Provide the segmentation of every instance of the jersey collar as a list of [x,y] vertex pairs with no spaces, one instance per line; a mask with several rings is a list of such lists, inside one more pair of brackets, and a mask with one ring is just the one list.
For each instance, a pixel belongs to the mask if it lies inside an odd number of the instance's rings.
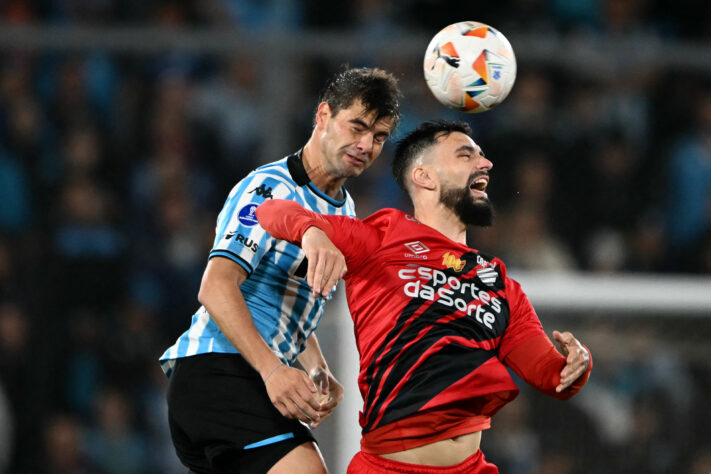
[[336,200],[325,193],[312,183],[303,164],[302,155],[302,148],[295,153],[287,157],[287,166],[290,174],[295,183],[299,186],[307,186],[319,197],[325,200],[332,205],[338,207],[343,206],[347,200],[348,194],[345,187],[341,188],[343,199],[341,200]]
[[304,167],[302,159],[302,150],[300,150],[295,153],[287,157],[287,164],[289,172],[292,178],[296,184],[300,186],[304,186],[310,183],[310,179]]

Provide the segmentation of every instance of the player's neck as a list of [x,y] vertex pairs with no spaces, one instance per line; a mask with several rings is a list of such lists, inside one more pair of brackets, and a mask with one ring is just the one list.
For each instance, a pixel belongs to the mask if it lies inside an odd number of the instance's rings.
[[466,227],[456,215],[453,211],[445,207],[440,203],[429,205],[416,206],[415,211],[415,218],[420,222],[433,228],[451,240],[458,243],[466,244]]
[[311,182],[324,193],[333,198],[339,200],[343,198],[342,192],[342,188],[347,178],[335,177],[328,172],[323,165],[322,161],[318,155],[318,148],[312,145],[311,140],[304,146],[302,153],[302,162]]

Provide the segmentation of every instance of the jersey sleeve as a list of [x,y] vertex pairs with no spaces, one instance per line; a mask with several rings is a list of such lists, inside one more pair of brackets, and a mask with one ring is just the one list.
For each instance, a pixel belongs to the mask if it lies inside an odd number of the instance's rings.
[[380,247],[381,235],[377,229],[356,218],[346,216],[322,215],[306,209],[296,202],[280,200],[272,200],[263,204],[257,209],[256,214],[261,226],[275,238],[285,240],[300,246],[303,234],[310,227],[319,227],[343,254],[350,272],[356,269],[371,255]]
[[530,301],[518,282],[510,278],[505,277],[506,298],[509,305],[510,315],[508,327],[504,333],[499,348],[499,358],[503,361],[513,349],[527,339],[542,335],[546,337],[539,319]]
[[556,392],[556,388],[560,383],[560,372],[566,364],[566,357],[561,354],[544,334],[525,340],[510,352],[504,362],[526,382],[540,391],[550,396],[563,400],[567,400],[580,391],[589,378],[592,367],[592,356],[586,371],[568,387],[560,392]]
[[507,298],[510,308],[510,320],[499,348],[499,358],[518,375],[531,386],[548,395],[563,400],[570,398],[578,392],[587,381],[592,367],[592,357],[587,371],[576,380],[571,386],[559,393],[554,390],[560,382],[560,372],[566,364],[566,358],[558,351],[545,333],[532,305],[518,282],[506,277]]
[[265,253],[273,243],[273,239],[262,227],[256,217],[255,212],[258,206],[264,202],[273,199],[290,199],[295,195],[293,187],[279,177],[263,171],[258,171],[247,176],[234,187],[218,217],[216,229],[216,237],[209,258],[219,256],[232,260],[244,268],[249,276],[258,264]]

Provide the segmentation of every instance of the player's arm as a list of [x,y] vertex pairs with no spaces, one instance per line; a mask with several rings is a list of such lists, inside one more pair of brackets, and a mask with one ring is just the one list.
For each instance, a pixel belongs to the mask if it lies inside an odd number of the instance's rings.
[[588,350],[569,332],[561,333],[554,330],[553,335],[559,347],[560,352],[556,349],[546,335],[542,334],[525,339],[509,352],[504,360],[505,364],[513,369],[522,379],[542,392],[559,399],[567,400],[578,392],[588,380],[592,366],[592,360]]
[[318,411],[320,405],[316,395],[316,387],[304,371],[286,366],[271,350],[258,332],[240,289],[241,285],[247,277],[246,269],[229,259],[220,257],[214,257],[209,260],[201,282],[198,298],[225,336],[255,370],[259,372],[264,382],[271,401],[283,416],[309,422],[319,421],[320,417]]
[[335,284],[348,270],[348,265],[354,266],[376,251],[380,239],[375,230],[358,220],[344,216],[323,215],[307,210],[296,202],[283,200],[270,200],[260,205],[255,214],[262,227],[274,238],[288,241],[302,248],[308,260],[307,280],[315,294],[328,295]]
[[592,361],[588,350],[569,332],[561,333],[554,331],[553,335],[559,346],[559,353],[545,333],[532,305],[518,282],[505,276],[506,270],[502,265],[502,275],[505,280],[506,296],[510,309],[510,319],[499,348],[499,356],[506,365],[510,367],[525,381],[539,390],[551,396],[561,399],[568,399],[578,392],[587,381],[592,367]]
[[306,348],[298,357],[299,362],[309,375],[311,379],[316,385],[319,391],[319,399],[321,403],[320,412],[321,417],[319,421],[311,424],[312,428],[316,427],[326,418],[330,415],[335,407],[343,398],[343,387],[336,379],[331,372],[321,350],[315,333],[312,333],[306,342]]

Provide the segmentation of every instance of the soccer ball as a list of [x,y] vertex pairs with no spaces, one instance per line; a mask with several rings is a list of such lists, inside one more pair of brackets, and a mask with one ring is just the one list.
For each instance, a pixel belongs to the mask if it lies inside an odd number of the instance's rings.
[[437,33],[430,42],[425,55],[423,64],[425,78],[428,86],[439,102],[448,107],[467,113],[479,113],[496,107],[507,97],[513,86],[516,75],[516,61],[513,50],[509,42],[502,33],[488,25],[472,21],[466,21],[449,25]]

